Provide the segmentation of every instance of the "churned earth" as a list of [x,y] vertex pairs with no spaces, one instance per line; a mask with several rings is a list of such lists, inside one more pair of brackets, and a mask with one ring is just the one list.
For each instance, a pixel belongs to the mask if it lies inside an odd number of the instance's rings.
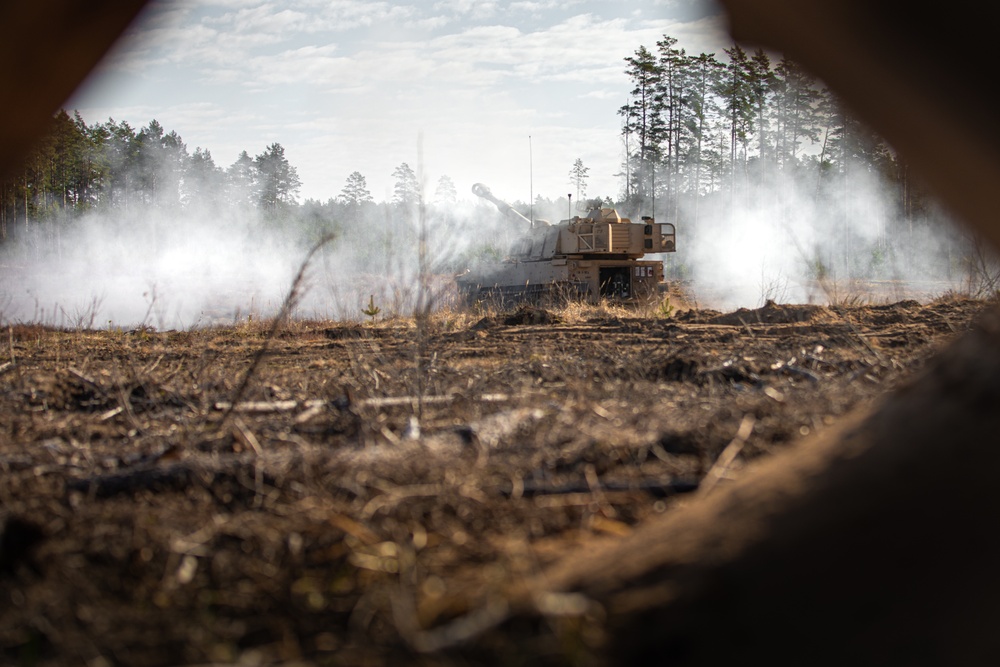
[[600,659],[601,618],[573,619],[573,609],[552,607],[549,622],[503,625],[505,594],[595,542],[627,535],[643,519],[667,512],[689,492],[738,477],[746,463],[823,429],[910,379],[942,345],[969,327],[986,302],[945,297],[936,301],[838,307],[775,304],[729,313],[692,309],[644,317],[608,308],[438,314],[426,319],[355,324],[293,320],[272,336],[260,322],[189,331],[69,331],[21,324],[6,329],[0,350],[0,662],[34,665],[319,664],[591,664]]

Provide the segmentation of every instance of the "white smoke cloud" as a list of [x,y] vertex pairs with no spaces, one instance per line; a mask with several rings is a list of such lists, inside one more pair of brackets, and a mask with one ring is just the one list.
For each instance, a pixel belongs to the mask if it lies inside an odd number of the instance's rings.
[[166,328],[182,328],[215,323],[243,312],[276,310],[295,273],[296,245],[255,220],[236,221],[232,216],[201,217],[185,213],[174,215],[145,211],[138,214],[88,215],[64,224],[41,223],[27,239],[23,236],[2,255],[3,286],[0,290],[1,317],[8,322],[31,321],[57,326],[135,326],[141,324]]
[[963,287],[962,257],[965,239],[943,213],[930,220],[905,221],[894,209],[892,196],[876,174],[860,171],[829,178],[822,183],[773,174],[769,185],[754,196],[723,191],[681,210],[678,226],[678,254],[674,260],[690,278],[690,289],[700,305],[723,310],[758,307],[768,299],[788,303],[826,303],[850,298],[875,303],[906,298],[926,299]]
[[[0,323],[35,322],[62,327],[134,327],[142,325],[165,329],[185,329],[276,315],[318,231],[309,234],[302,225],[266,222],[255,211],[230,211],[225,213],[159,212],[92,214],[64,223],[30,223],[31,232],[0,248]],[[294,315],[299,318],[360,320],[371,299],[381,309],[381,317],[412,314],[423,289],[437,308],[456,304],[452,275],[486,246],[506,247],[511,233],[494,209],[462,203],[426,207],[424,217],[427,279],[421,287],[419,254],[420,220],[418,209],[404,211],[386,206],[375,208],[364,219],[338,221],[335,237],[316,254],[306,273]]]

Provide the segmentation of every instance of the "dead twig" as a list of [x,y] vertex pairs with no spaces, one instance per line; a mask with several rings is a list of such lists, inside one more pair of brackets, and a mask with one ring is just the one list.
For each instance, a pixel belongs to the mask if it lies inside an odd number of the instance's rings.
[[511,611],[509,603],[502,597],[491,598],[482,606],[440,627],[427,630],[415,629],[415,610],[410,609],[405,599],[395,595],[392,600],[395,621],[402,634],[413,649],[421,653],[432,653],[461,644],[481,635],[491,629],[496,627],[509,618]]
[[418,484],[394,489],[374,497],[365,505],[360,514],[361,518],[367,520],[380,510],[391,506],[405,499],[417,497],[437,497],[446,489],[440,484]]
[[603,491],[596,471],[596,467],[592,464],[587,464],[584,468],[585,478],[589,489],[602,513],[609,518],[615,518],[617,514],[613,507],[607,500]]
[[[237,412],[247,414],[263,414],[285,412],[291,411],[297,409],[300,405],[300,402],[293,400],[285,401],[247,401],[236,404],[224,401],[216,402],[213,406],[215,410],[222,411],[229,413]],[[301,402],[304,407],[312,407],[315,403],[311,401]]]
[[233,421],[233,427],[232,429],[233,437],[237,440],[246,448],[252,449],[258,456],[262,455],[262,448],[257,438],[241,419],[235,418]]
[[124,412],[124,408],[120,405],[103,413],[99,416],[98,420],[101,422],[105,422]]
[[[313,416],[323,408],[331,406],[336,407],[342,403],[342,399],[331,401],[319,399],[311,399],[303,401],[290,400],[278,401],[246,401],[236,404],[226,401],[215,402],[213,406],[215,410],[229,412],[267,414],[293,411],[303,407]],[[357,407],[383,408],[414,405],[419,399],[425,404],[446,404],[462,398],[458,393],[436,396],[428,396],[421,399],[416,396],[377,397],[356,400],[351,403]],[[511,397],[505,394],[485,394],[471,399],[476,402],[490,403],[510,401]]]
[[702,480],[699,491],[703,495],[710,493],[719,480],[723,478],[730,467],[743,448],[751,434],[756,421],[754,415],[748,413],[744,415],[735,436],[719,456],[711,468]]
[[80,371],[72,367],[68,367],[67,372],[74,377],[84,383],[99,391],[102,395],[106,394],[105,389],[94,380]]
[[817,383],[820,381],[820,377],[811,371],[807,369],[791,364],[786,364],[782,367],[781,371],[789,375],[801,377],[807,379],[813,383]]
[[[425,404],[446,404],[462,397],[458,394],[446,394],[448,395],[424,396],[378,397],[358,400],[354,404],[360,407],[373,407],[377,408],[412,405],[419,401]],[[507,402],[511,397],[505,394],[484,394],[472,399],[477,402]]]
[[[515,499],[522,497],[563,496],[579,496],[589,502],[594,499],[589,495],[593,489],[586,480],[558,485],[539,484],[515,476],[510,489],[501,489],[501,495]],[[624,493],[643,492],[658,498],[663,498],[695,491],[699,488],[698,482],[678,479],[665,482],[654,480],[639,480],[635,482],[605,482],[599,487],[607,499],[609,493]]]

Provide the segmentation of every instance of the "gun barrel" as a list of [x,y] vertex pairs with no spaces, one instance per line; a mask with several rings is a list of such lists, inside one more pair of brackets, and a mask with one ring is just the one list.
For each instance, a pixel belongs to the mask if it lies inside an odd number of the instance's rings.
[[525,222],[532,223],[529,219],[517,211],[507,203],[495,197],[487,186],[481,183],[477,183],[472,186],[472,192],[478,196],[492,202],[504,215],[513,216]]

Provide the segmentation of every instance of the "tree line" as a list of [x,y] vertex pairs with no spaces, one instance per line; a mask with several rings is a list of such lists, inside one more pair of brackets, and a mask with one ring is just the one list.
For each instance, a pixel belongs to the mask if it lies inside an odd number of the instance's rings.
[[154,119],[138,130],[125,121],[86,124],[78,113],[71,116],[62,109],[54,117],[51,131],[33,150],[18,173],[0,184],[0,239],[6,239],[18,224],[28,228],[32,223],[63,219],[87,211],[132,210],[147,206],[170,211],[194,204],[209,207],[250,207],[273,210],[294,204],[301,182],[279,143],[272,143],[253,158],[244,150],[229,168],[217,167],[210,152],[199,147],[191,154],[177,131],[168,132]]
[[[302,182],[280,143],[272,143],[254,157],[244,150],[229,167],[218,166],[209,150],[198,147],[191,153],[177,131],[168,131],[155,119],[139,129],[115,119],[88,125],[79,114],[60,110],[54,117],[51,129],[14,175],[0,183],[0,243],[36,227],[63,224],[87,212],[114,212],[133,213],[152,209],[170,212],[191,209],[202,211],[256,211],[284,223],[297,222],[317,233],[346,223],[385,218],[379,207],[414,208],[420,195],[417,175],[405,161],[394,170],[395,185],[392,202],[376,204],[360,171],[351,173],[339,195],[325,202],[297,200]],[[434,192],[434,201],[451,205],[457,198],[453,181],[442,175]]]
[[642,45],[624,61],[631,88],[627,102],[619,109],[624,158],[621,171],[623,201],[644,202],[658,199],[657,208],[675,215],[682,200],[694,201],[719,192],[743,199],[770,185],[775,175],[784,174],[831,181],[853,169],[877,175],[895,186],[899,208],[908,217],[928,206],[927,193],[914,182],[906,165],[884,140],[855,119],[826,87],[785,56],[776,62],[762,49],[750,53],[737,44],[724,50],[724,60],[712,53],[688,54],[674,38],[666,35],[651,49]]

